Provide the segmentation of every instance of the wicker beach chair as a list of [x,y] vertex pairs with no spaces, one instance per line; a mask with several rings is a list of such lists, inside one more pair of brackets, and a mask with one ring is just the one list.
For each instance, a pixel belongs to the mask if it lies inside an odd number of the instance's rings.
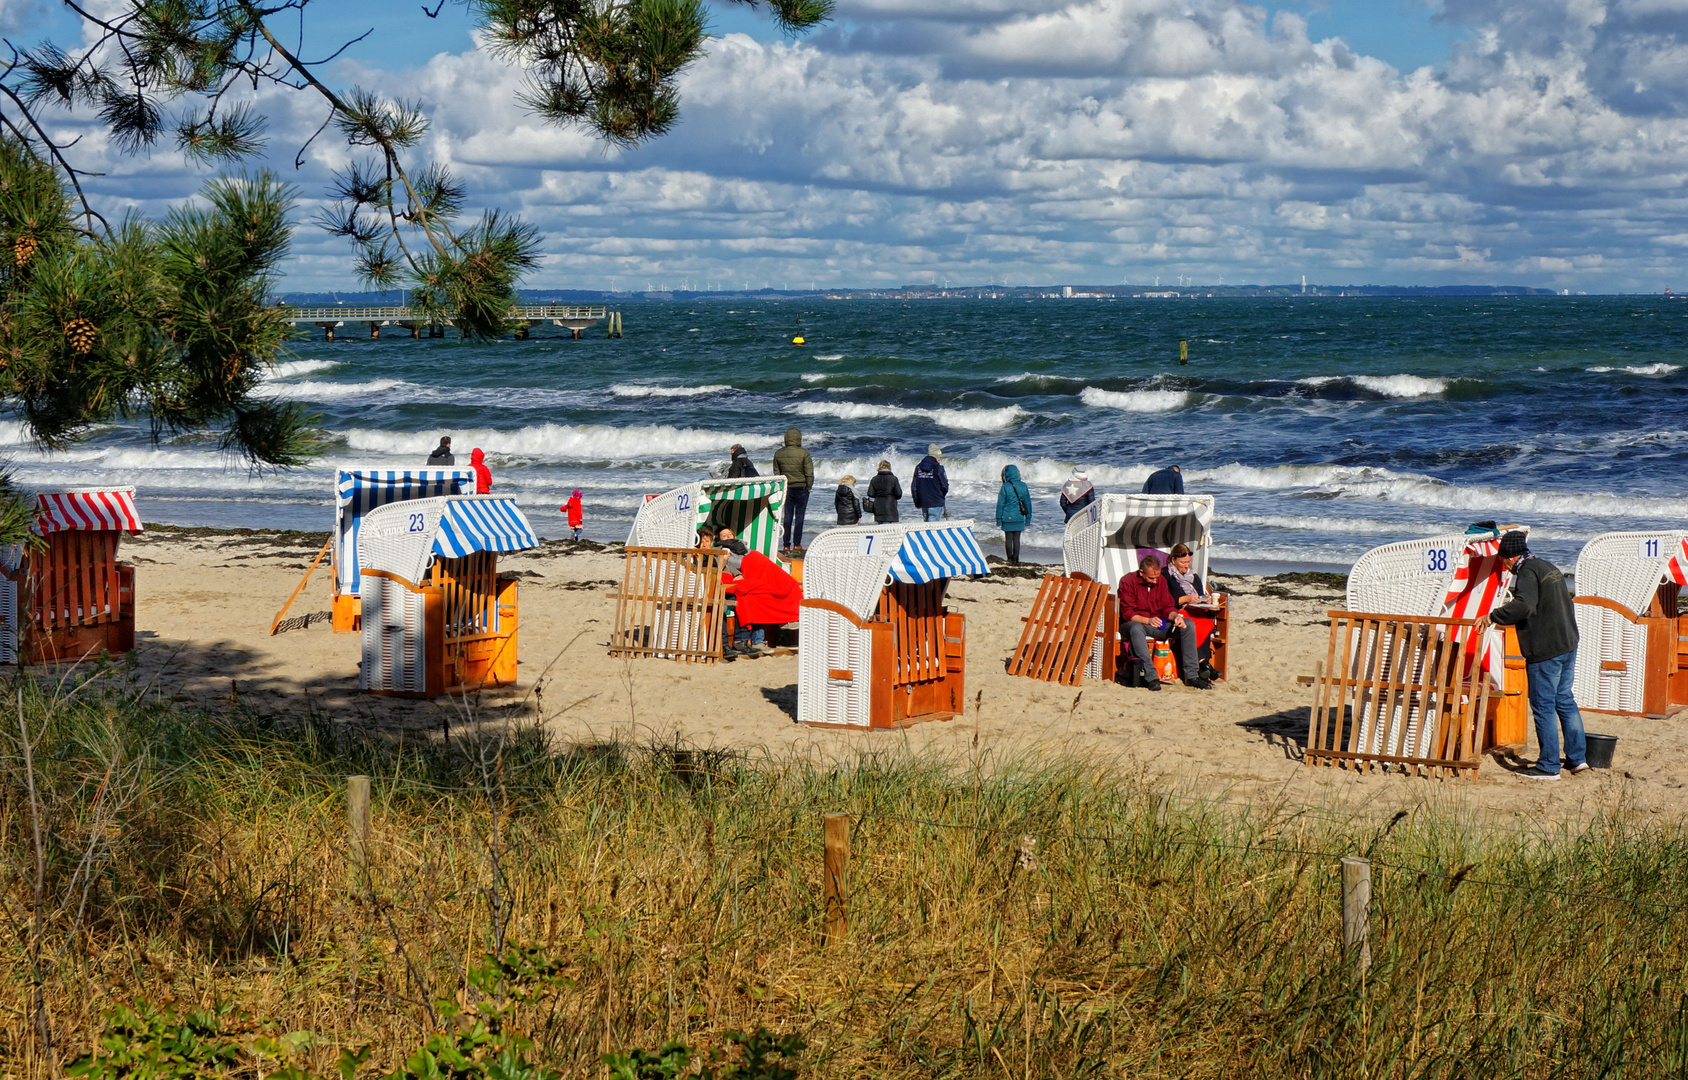
[[135,639],[134,567],[116,558],[122,533],[143,531],[131,487],[111,488],[85,487],[35,494],[36,520],[33,529],[44,541],[40,547],[29,549],[13,545],[0,552],[0,663],[46,663],[77,659],[102,650],[115,655],[133,650]]
[[945,719],[961,712],[964,689],[965,619],[947,612],[942,599],[949,577],[990,573],[969,521],[933,523],[891,523],[834,528],[819,535],[807,550],[800,631],[797,719],[807,725],[855,728],[894,728],[929,719]]
[[1677,613],[1680,590],[1688,580],[1688,531],[1603,533],[1586,544],[1576,561],[1576,615],[1580,639],[1574,688],[1579,706],[1589,711],[1662,717],[1688,705],[1688,630],[1688,618]]
[[[1066,575],[1082,573],[1116,591],[1122,577],[1137,570],[1142,555],[1152,551],[1158,554],[1164,564],[1171,548],[1182,542],[1192,549],[1192,570],[1208,580],[1215,500],[1211,495],[1158,495],[1105,493],[1067,522],[1063,539],[1063,558]],[[1084,673],[1087,678],[1102,678],[1104,649],[1119,649],[1117,636],[1111,642],[1099,631]],[[1227,625],[1215,629],[1219,642],[1225,641],[1229,630]],[[1224,658],[1221,654],[1214,666],[1224,674]]]
[[637,513],[626,544],[630,547],[687,548],[696,544],[696,529],[705,524],[730,527],[748,547],[778,561],[783,542],[781,520],[786,488],[785,477],[752,477],[739,479],[695,481],[647,499]]
[[517,582],[497,575],[497,555],[539,546],[531,526],[511,497],[486,495],[459,495],[408,500],[380,507],[366,514],[358,534],[363,655],[358,687],[372,694],[421,697],[515,683],[517,668]]
[[335,524],[331,538],[332,628],[335,633],[358,632],[362,581],[358,542],[365,515],[394,502],[462,494],[474,491],[475,475],[470,469],[385,469],[374,466],[346,466],[337,470],[335,489]]

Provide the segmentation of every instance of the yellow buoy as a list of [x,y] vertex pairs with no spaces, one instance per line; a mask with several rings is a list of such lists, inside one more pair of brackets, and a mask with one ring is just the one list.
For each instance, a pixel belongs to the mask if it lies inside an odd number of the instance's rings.
[[800,335],[794,337],[792,340],[792,344],[800,346],[806,344],[805,338]]

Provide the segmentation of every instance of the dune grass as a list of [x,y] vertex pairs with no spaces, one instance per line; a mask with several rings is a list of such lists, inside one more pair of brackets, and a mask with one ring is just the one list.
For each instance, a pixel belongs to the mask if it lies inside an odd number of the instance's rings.
[[[370,1047],[360,1073],[393,1073],[430,1034],[463,1028],[462,1009],[532,1038],[530,1056],[565,1077],[604,1076],[603,1054],[675,1040],[718,1046],[725,1031],[760,1029],[802,1037],[804,1077],[1498,1077],[1679,1075],[1688,1069],[1688,853],[1680,826],[1614,810],[1576,829],[1489,827],[1428,811],[1382,821],[1280,806],[1236,807],[1179,796],[1148,771],[1066,758],[936,760],[890,751],[827,763],[715,753],[677,745],[554,746],[536,731],[413,743],[349,732],[311,717],[192,713],[127,689],[121,675],[97,674],[71,688],[24,677],[0,686],[5,712],[0,817],[6,933],[0,943],[0,1074],[44,1078],[94,1047],[109,1010],[124,1002],[207,1014],[236,1043],[295,1031],[298,1068],[332,1076],[340,1051]],[[848,940],[822,944],[821,813],[852,814]],[[1362,977],[1341,947],[1338,856],[1373,859],[1373,964]],[[366,876],[347,868],[345,776],[371,775],[374,806]],[[264,1072],[261,1060],[210,1071]]]

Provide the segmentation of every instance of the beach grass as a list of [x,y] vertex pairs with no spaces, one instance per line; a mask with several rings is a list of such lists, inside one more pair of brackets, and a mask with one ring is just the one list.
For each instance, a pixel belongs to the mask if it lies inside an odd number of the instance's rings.
[[[1613,806],[1573,825],[1467,817],[1452,801],[1392,817],[1283,805],[1233,805],[1182,792],[1147,765],[1040,754],[943,759],[906,754],[894,738],[849,740],[838,761],[733,754],[652,738],[558,746],[536,729],[410,740],[332,725],[309,714],[266,716],[235,700],[214,715],[183,710],[112,670],[55,681],[29,672],[3,685],[0,805],[6,933],[0,944],[0,1074],[45,1078],[92,1050],[116,1005],[205,1015],[202,1025],[257,1056],[206,1066],[198,1075],[264,1074],[263,1040],[284,1032],[297,1075],[332,1075],[342,1052],[369,1048],[358,1074],[399,1073],[420,1044],[478,1018],[532,1040],[526,1056],[565,1077],[607,1076],[601,1056],[676,1040],[701,1048],[754,1028],[801,1038],[803,1077],[1491,1077],[1680,1075],[1688,1066],[1688,851],[1680,825]],[[847,938],[823,941],[822,813],[851,814]],[[1342,944],[1339,857],[1372,860],[1371,966],[1363,971]],[[346,776],[371,776],[373,810],[364,870],[348,859]],[[1454,783],[1372,776],[1366,784],[1418,784],[1440,795]]]

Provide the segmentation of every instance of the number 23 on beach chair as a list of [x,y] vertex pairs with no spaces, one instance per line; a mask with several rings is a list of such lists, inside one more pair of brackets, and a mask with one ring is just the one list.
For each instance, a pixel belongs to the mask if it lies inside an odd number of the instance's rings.
[[143,531],[130,487],[110,489],[82,488],[36,494],[36,533],[43,539],[40,546],[12,545],[0,551],[0,662],[45,663],[80,659],[103,650],[116,655],[133,650],[135,639],[134,567],[116,560],[121,533]]
[[806,549],[799,638],[797,721],[814,726],[872,729],[899,728],[924,720],[947,719],[964,711],[965,616],[949,613],[942,600],[950,577],[990,573],[968,521],[941,523],[885,524],[836,528],[823,533]]
[[335,525],[331,538],[332,628],[335,633],[358,632],[361,609],[360,594],[362,582],[358,552],[358,539],[366,514],[394,502],[461,494],[474,491],[475,473],[465,468],[391,470],[370,466],[349,466],[337,470],[335,489]]
[[418,697],[514,684],[517,674],[517,581],[497,577],[497,555],[539,546],[531,526],[511,497],[460,495],[402,501],[367,513],[358,534],[363,653],[359,689],[375,694]]

